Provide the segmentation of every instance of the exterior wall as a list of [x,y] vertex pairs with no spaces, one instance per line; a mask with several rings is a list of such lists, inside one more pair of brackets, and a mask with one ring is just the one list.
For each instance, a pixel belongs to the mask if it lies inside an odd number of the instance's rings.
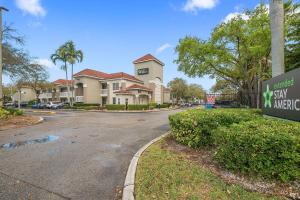
[[171,95],[169,91],[164,91],[164,96],[163,94],[164,98],[163,102],[166,103],[171,103]]
[[84,103],[97,103],[101,104],[102,102],[101,103],[102,97],[101,99],[100,93],[101,87],[100,89],[101,84],[100,84],[99,80],[87,77],[80,77],[82,78],[78,78],[75,80],[75,84],[80,83],[84,84],[83,85],[83,91],[84,99]]
[[[36,98],[36,94],[34,90],[29,88],[21,88],[21,102],[27,102],[33,100],[37,99]],[[17,93],[13,94],[12,99],[15,103],[16,100],[18,103],[19,99],[19,92],[15,92]]]
[[[114,94],[113,85],[113,83],[119,83],[120,90],[130,86],[134,84],[138,84],[135,82],[121,79],[117,79],[115,80],[111,80],[107,81],[108,87],[108,93],[107,104],[113,104],[113,98],[121,95],[122,94],[116,95],[118,94]],[[125,105],[125,101],[124,99],[124,103]]]
[[122,105],[126,104],[126,97],[128,100],[128,104],[134,104],[134,97],[135,96],[131,95],[119,94],[121,95],[117,95],[115,96],[117,101],[116,101],[118,105],[118,99],[120,99],[120,104],[124,104]]
[[157,78],[151,81],[150,82],[150,87],[153,91],[153,94],[152,101],[158,104],[162,104],[163,102],[163,86],[162,82],[158,79]]
[[[147,62],[146,62],[135,64],[135,77],[143,81],[144,81],[145,86],[149,86],[150,81],[156,79],[154,78],[159,78],[163,83],[163,66],[154,61],[149,61]],[[144,75],[138,75],[138,69],[148,68],[149,69],[149,73]]]

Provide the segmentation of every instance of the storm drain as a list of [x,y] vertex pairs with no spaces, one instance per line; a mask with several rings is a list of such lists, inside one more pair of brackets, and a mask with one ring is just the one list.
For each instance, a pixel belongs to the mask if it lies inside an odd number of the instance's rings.
[[9,150],[12,149],[22,146],[27,145],[37,144],[51,142],[59,139],[59,136],[51,135],[49,135],[43,138],[35,139],[31,140],[21,141],[9,143],[4,144],[0,146],[3,149]]

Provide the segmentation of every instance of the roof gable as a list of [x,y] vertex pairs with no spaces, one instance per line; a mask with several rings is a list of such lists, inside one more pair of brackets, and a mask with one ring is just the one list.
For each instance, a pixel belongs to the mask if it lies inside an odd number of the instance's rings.
[[74,73],[74,77],[83,76],[95,77],[96,78],[105,79],[109,74],[102,72],[90,69],[85,69],[81,71],[75,74]]
[[150,61],[154,61],[163,66],[165,65],[164,63],[156,58],[151,54],[148,54],[144,56],[140,58],[139,58],[132,62],[135,64],[146,62]]

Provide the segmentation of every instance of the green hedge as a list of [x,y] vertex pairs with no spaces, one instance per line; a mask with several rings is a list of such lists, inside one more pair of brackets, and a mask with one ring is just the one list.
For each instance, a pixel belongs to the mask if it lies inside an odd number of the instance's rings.
[[212,135],[212,131],[220,126],[228,126],[234,123],[238,123],[242,121],[246,121],[260,116],[256,110],[238,109],[217,109],[213,110],[190,110],[175,114],[170,116],[169,119],[173,135],[177,141],[190,147],[195,148],[212,145],[213,144]]
[[173,104],[167,103],[163,103],[165,104],[161,104],[160,107],[161,108],[168,108]]
[[274,178],[283,181],[300,180],[300,124],[278,120],[266,119],[257,120],[235,124],[229,127],[220,127],[214,131],[213,136],[217,146],[215,158],[221,165],[230,170],[237,171],[248,174],[252,174],[267,178]]
[[124,105],[114,104],[110,104],[105,106],[107,110],[125,110],[126,108],[126,106]]
[[128,105],[128,110],[148,110],[149,109],[149,105]]
[[91,106],[98,106],[101,104],[92,104],[78,103],[74,103],[73,105],[74,107],[78,107]]

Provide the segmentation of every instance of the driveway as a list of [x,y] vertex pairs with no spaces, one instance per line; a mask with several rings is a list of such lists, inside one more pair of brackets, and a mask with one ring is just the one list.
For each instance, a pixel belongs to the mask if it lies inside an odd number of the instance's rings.
[[131,159],[138,149],[154,138],[164,133],[169,130],[168,121],[168,115],[179,111],[162,111],[164,112],[142,113],[108,113],[86,112],[60,112],[54,115],[49,116],[45,116],[45,122],[34,126],[11,130],[4,131],[0,131],[0,145],[11,142],[20,142],[47,137],[47,135],[59,136],[57,140],[44,143],[25,144],[13,149],[0,149],[0,199],[28,199],[32,200],[37,199],[82,199],[86,200],[93,199],[100,199],[107,200],[116,198],[116,193],[122,189],[127,169]]

